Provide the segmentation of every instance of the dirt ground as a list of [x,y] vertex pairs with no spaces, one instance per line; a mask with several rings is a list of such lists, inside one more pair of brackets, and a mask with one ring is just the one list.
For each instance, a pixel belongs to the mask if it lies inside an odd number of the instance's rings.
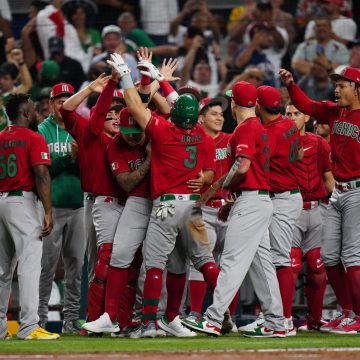
[[230,360],[235,359],[246,360],[269,360],[302,359],[307,358],[307,360],[355,360],[360,359],[360,350],[341,350],[337,351],[319,350],[318,351],[312,350],[303,351],[297,350],[285,350],[281,351],[277,350],[271,351],[267,350],[247,351],[232,351],[226,352],[222,351],[204,352],[153,352],[125,353],[121,352],[113,353],[86,353],[76,354],[72,353],[54,354],[6,354],[0,355],[0,360],[28,360],[32,359],[41,360],[43,359],[66,360],[112,360],[110,359],[131,360],[169,360],[169,356],[173,360]]

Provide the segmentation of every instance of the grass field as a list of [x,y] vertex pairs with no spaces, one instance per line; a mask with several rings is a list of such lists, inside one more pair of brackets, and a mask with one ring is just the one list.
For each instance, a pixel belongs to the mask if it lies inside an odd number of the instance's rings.
[[360,335],[339,335],[311,333],[313,334],[300,334],[296,336],[283,339],[248,339],[236,334],[224,336],[217,338],[209,337],[205,335],[199,335],[195,338],[183,339],[170,337],[153,339],[114,339],[107,336],[103,338],[89,338],[70,335],[64,335],[59,340],[53,341],[22,341],[14,339],[0,342],[0,353],[55,353],[72,352],[70,353],[93,352],[105,352],[124,351],[128,352],[137,351],[170,351],[213,350],[270,349],[308,348],[355,347],[360,347]]

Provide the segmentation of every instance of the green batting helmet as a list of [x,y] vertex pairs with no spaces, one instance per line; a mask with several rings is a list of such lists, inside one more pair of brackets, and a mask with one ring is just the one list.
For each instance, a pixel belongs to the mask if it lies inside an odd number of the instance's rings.
[[198,120],[199,110],[199,104],[197,99],[193,95],[189,94],[183,94],[178,97],[170,111],[171,121],[177,126],[183,128],[193,128],[196,124]]

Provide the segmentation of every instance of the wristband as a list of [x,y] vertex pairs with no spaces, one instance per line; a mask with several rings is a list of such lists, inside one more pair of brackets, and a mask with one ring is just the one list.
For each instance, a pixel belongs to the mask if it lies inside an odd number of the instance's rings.
[[150,94],[148,93],[142,93],[138,91],[138,93],[141,99],[142,103],[148,103],[150,99]]
[[162,81],[160,81],[160,86],[163,92],[165,97],[166,97],[171,94],[171,93],[175,91],[173,87],[172,87],[168,81],[164,80]]
[[127,73],[122,76],[121,81],[123,89],[126,90],[124,89],[134,88],[133,80],[132,79],[130,73]]
[[140,85],[145,86],[150,85],[151,83],[151,78],[147,76],[142,74],[141,78]]

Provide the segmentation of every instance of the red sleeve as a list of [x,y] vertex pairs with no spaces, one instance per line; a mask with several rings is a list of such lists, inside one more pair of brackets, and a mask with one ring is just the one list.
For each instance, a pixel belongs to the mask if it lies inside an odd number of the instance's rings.
[[62,107],[61,106],[60,111],[61,115],[65,125],[65,128],[75,140],[79,142],[79,139],[84,131],[84,128],[88,127],[89,123],[88,119],[82,116],[75,111],[70,111],[66,110]]
[[257,134],[254,128],[249,126],[250,127],[247,127],[246,131],[238,131],[235,139],[235,158],[239,157],[244,157],[249,159],[252,160],[256,153],[256,142]]
[[322,148],[322,168],[323,172],[330,171],[332,167],[331,160],[331,154],[330,145],[324,139],[320,138],[319,140]]
[[206,139],[206,152],[205,163],[203,169],[206,170],[213,170],[215,173],[216,171],[216,148],[214,140],[209,136],[207,134]]
[[333,116],[334,111],[337,111],[337,106],[335,103],[328,101],[324,101],[320,102],[314,101],[308,98],[305,93],[301,90],[299,86],[294,84],[287,88],[292,102],[295,107],[305,114],[309,115],[313,117],[320,123],[329,124],[329,121]]
[[91,113],[90,120],[90,128],[92,132],[96,135],[100,135],[102,133],[107,112],[108,112],[113,98],[113,93],[117,84],[116,81],[110,79],[104,88],[99,97]]
[[51,165],[50,155],[48,151],[48,147],[44,138],[42,135],[35,133],[34,134],[32,141],[29,155],[30,159],[30,162],[32,166],[39,165]]

